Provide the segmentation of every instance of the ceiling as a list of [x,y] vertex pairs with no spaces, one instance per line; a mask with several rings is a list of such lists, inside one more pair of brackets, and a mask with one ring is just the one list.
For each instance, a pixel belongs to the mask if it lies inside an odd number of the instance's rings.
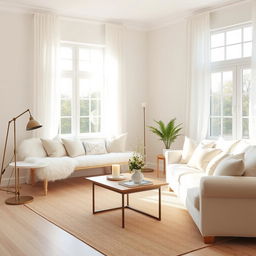
[[135,25],[146,28],[150,28],[158,26],[186,16],[190,13],[202,9],[212,8],[240,1],[238,0],[163,0],[3,0],[0,2],[22,7],[27,7],[35,9],[42,9],[53,10],[60,14],[68,16],[73,16],[82,18],[115,22],[121,22],[129,25]]

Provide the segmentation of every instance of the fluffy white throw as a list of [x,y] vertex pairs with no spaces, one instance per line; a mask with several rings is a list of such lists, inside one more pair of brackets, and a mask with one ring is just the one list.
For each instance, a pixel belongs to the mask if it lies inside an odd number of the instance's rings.
[[72,158],[68,157],[54,157],[56,158],[50,157],[28,157],[24,160],[32,163],[39,162],[43,162],[48,164],[48,166],[43,168],[38,168],[35,173],[38,180],[43,180],[47,179],[49,181],[53,181],[67,178],[69,176],[72,174],[75,168],[76,164],[76,160]]

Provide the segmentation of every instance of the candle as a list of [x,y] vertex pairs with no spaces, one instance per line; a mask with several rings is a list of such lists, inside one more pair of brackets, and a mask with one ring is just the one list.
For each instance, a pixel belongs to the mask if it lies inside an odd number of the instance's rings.
[[112,167],[112,177],[114,178],[118,178],[120,175],[120,165],[118,164],[113,164]]

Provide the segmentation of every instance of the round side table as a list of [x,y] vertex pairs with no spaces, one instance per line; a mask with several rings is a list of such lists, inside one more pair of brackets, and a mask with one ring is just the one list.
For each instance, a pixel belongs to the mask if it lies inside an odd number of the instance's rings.
[[[17,173],[15,173],[15,197],[9,198],[5,200],[6,204],[15,205],[19,205],[28,203],[34,200],[32,196],[21,196],[20,193],[19,171],[21,169],[28,169],[33,170],[45,167],[49,166],[48,165],[48,164],[44,162],[39,162],[31,163],[23,161],[17,161],[16,164]],[[14,168],[15,166],[15,162],[13,162],[9,164],[9,166]]]

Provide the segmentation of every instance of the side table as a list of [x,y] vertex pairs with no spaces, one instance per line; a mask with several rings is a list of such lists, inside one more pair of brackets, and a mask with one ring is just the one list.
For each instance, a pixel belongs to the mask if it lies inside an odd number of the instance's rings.
[[[21,196],[20,193],[19,171],[21,169],[28,169],[33,170],[41,168],[48,166],[48,164],[43,162],[38,162],[32,163],[23,161],[20,161],[16,162],[17,173],[17,177],[15,177],[15,197],[9,198],[6,201],[7,204],[16,205],[25,204],[30,202],[33,201],[33,197],[31,196]],[[8,165],[11,167],[15,167],[15,162],[13,162]],[[32,182],[33,184],[33,181]]]
[[159,167],[159,163],[161,159],[163,162],[163,171],[165,175],[166,171],[165,156],[162,154],[158,154],[157,157],[157,177],[159,177],[159,170],[160,172]]

